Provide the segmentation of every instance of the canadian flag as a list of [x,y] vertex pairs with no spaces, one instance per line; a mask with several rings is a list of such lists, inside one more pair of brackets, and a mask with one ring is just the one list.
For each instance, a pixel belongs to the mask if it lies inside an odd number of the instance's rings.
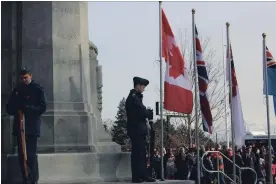
[[232,101],[232,123],[234,123],[234,125],[235,141],[236,145],[240,146],[244,145],[244,136],[246,133],[245,125],[244,121],[242,108],[237,79],[232,52],[232,48],[230,44],[230,59],[227,51],[226,69],[227,67],[227,77],[228,83],[230,80],[229,76],[230,78],[229,66],[228,59],[231,63],[231,70],[232,90],[232,96],[233,97],[229,96],[230,100],[230,104]]
[[164,87],[164,108],[167,110],[181,113],[190,114],[193,109],[193,99],[192,86],[188,78],[188,74],[185,70],[184,58],[183,58],[178,46],[175,41],[174,35],[172,31],[163,9],[162,10],[162,57],[164,57],[166,64],[165,84]]

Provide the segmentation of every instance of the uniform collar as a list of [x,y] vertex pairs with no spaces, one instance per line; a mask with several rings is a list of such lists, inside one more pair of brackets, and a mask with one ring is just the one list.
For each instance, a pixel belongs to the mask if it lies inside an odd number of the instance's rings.
[[135,94],[140,97],[143,97],[143,95],[144,94],[140,93],[134,89],[133,88],[130,92],[133,94]]

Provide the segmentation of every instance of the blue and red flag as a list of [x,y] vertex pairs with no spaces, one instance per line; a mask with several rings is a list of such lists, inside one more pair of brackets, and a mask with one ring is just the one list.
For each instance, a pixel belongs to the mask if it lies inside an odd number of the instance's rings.
[[[273,57],[271,53],[266,46],[266,55],[267,61],[266,65],[267,69],[267,73],[268,95],[272,95],[273,97],[274,105],[274,109],[275,115],[276,117],[276,61]],[[264,92],[265,94],[265,90],[264,88]]]
[[198,81],[200,97],[200,103],[202,115],[203,130],[212,134],[212,124],[213,120],[211,112],[210,104],[209,103],[207,91],[209,82],[206,66],[203,56],[202,49],[200,41],[198,37],[198,32],[196,27],[195,26],[196,40],[196,53],[197,65],[198,77]]

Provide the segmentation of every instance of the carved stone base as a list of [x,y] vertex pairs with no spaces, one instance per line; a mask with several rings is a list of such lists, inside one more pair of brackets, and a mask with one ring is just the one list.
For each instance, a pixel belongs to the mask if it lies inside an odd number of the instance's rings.
[[[57,154],[38,154],[39,174],[39,184],[84,184],[90,184],[93,182],[110,181],[114,181],[131,180],[130,153],[59,153]],[[17,155],[5,155],[1,157],[2,165],[2,183],[7,184],[19,184],[21,181],[21,175],[18,164],[18,160]]]

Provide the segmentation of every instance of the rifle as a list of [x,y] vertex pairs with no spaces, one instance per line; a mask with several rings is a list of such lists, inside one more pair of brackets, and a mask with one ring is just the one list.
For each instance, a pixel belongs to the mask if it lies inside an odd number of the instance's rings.
[[28,179],[28,175],[27,160],[26,144],[25,139],[25,128],[24,115],[22,110],[19,110],[19,114],[20,128],[20,137],[19,135],[20,143],[18,144],[21,144],[22,150],[21,150],[23,154],[23,162],[24,172],[26,179]]

